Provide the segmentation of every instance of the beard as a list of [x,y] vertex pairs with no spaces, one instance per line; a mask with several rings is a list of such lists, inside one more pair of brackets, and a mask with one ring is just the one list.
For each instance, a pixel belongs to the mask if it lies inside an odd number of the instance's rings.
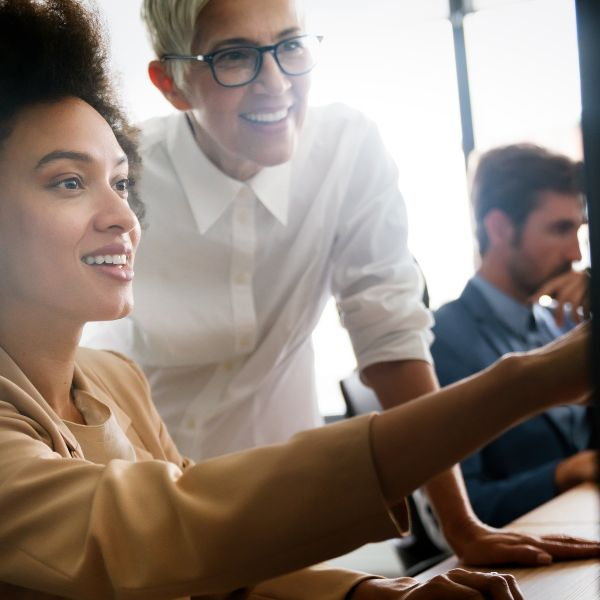
[[552,270],[550,273],[539,273],[539,269],[535,265],[528,261],[524,261],[522,257],[517,257],[510,266],[509,271],[514,282],[527,296],[531,296],[544,285],[549,281],[554,278],[569,272],[572,270],[572,263],[566,262]]

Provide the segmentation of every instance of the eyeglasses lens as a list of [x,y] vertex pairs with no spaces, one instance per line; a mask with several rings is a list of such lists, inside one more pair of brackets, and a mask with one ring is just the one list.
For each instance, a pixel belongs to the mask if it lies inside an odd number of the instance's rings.
[[305,36],[294,39],[285,40],[276,46],[276,57],[280,66],[284,72],[290,75],[301,75],[311,70],[316,65],[320,44],[319,39],[314,36]]
[[[247,48],[234,48],[215,53],[212,62],[212,67],[215,77],[220,84],[227,86],[238,86],[243,85],[253,80],[257,74],[261,64],[261,55],[265,50],[249,47]],[[315,36],[304,36],[281,41],[272,50],[279,66],[286,75],[301,75],[310,71],[316,65],[320,40]]]

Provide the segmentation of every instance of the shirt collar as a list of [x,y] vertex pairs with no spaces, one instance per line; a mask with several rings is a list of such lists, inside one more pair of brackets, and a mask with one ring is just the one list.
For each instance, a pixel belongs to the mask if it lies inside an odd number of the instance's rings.
[[532,312],[532,307],[529,305],[525,305],[517,301],[500,290],[478,274],[472,278],[473,283],[484,297],[491,307],[496,317],[517,335],[523,337],[529,329]]
[[238,195],[243,187],[247,185],[259,200],[280,223],[286,225],[289,200],[291,166],[289,162],[273,167],[264,168],[255,176],[246,182],[241,182],[229,177],[222,172],[206,157],[197,144],[184,112],[173,116],[174,122],[168,127],[167,147],[173,166],[190,206],[200,233],[205,233],[221,216]]
[[291,163],[287,162],[280,165],[264,168],[252,178],[247,183],[259,200],[280,223],[285,226],[287,223],[290,189],[291,185]]

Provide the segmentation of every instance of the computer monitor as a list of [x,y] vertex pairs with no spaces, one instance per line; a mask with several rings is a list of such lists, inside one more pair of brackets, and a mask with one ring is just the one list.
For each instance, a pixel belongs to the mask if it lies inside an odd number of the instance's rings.
[[[593,335],[592,350],[592,376],[595,381],[595,389],[600,391],[600,305],[600,232],[600,2],[596,0],[576,0],[577,26],[582,98],[582,117],[581,122],[583,143],[585,186],[588,204],[590,245],[592,273],[591,290],[591,299],[593,319],[592,326]],[[596,413],[596,447],[600,439],[600,395],[597,391],[595,399]]]

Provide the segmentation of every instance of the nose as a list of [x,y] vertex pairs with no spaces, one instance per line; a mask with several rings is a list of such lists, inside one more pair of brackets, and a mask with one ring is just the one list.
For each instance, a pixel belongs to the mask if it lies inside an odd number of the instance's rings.
[[286,92],[291,87],[291,83],[287,75],[282,72],[272,52],[266,51],[262,56],[262,64],[258,75],[253,83],[256,91],[260,93],[265,93],[271,95],[280,95]]
[[95,220],[95,227],[99,232],[114,231],[120,234],[127,234],[133,231],[139,230],[139,222],[135,214],[131,208],[127,200],[107,183],[107,189],[102,189]]

